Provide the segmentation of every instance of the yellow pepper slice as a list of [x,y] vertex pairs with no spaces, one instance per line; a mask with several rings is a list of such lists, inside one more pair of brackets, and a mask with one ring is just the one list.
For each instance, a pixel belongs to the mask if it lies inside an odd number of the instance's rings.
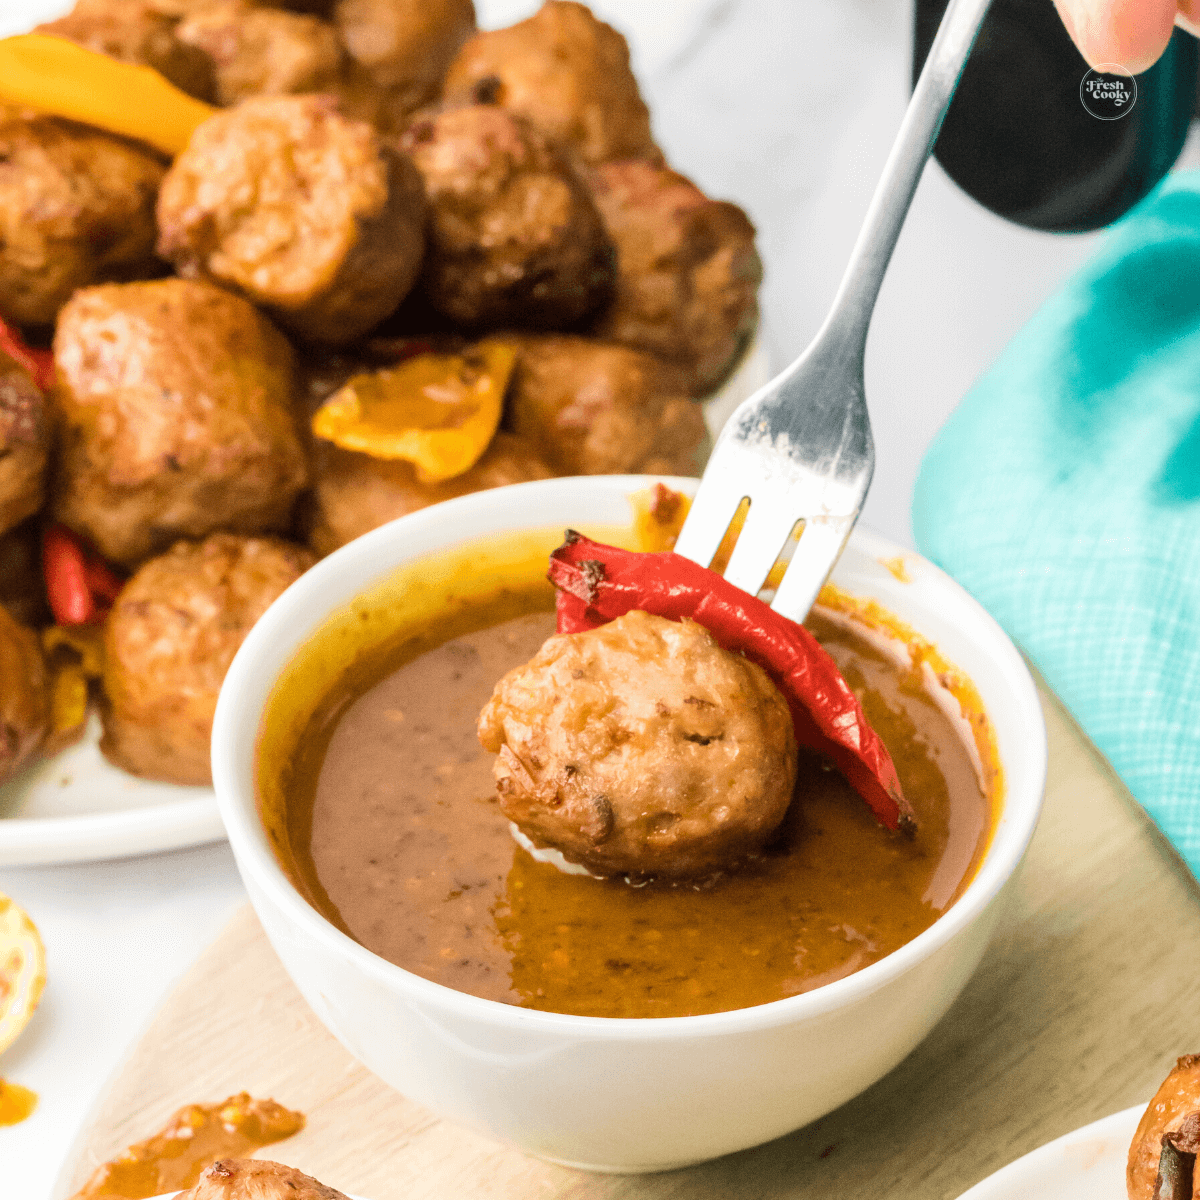
[[51,730],[56,735],[75,729],[87,718],[90,680],[101,678],[103,671],[103,632],[99,626],[53,626],[42,630],[42,646],[49,668],[50,679],[49,686]]
[[421,353],[391,368],[354,376],[313,414],[313,434],[345,449],[363,452],[377,458],[406,460],[414,464],[419,482],[437,483],[465,473],[479,460],[499,426],[504,395],[515,363],[516,346],[497,340],[485,340],[461,355]]
[[31,108],[142,141],[173,157],[185,148],[195,128],[217,110],[181,91],[150,67],[124,63],[61,38],[40,34],[26,34],[0,39],[0,103]]

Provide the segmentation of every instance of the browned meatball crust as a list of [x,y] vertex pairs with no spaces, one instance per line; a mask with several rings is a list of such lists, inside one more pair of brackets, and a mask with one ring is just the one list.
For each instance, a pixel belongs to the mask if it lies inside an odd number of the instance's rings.
[[26,370],[0,350],[0,535],[41,509],[45,498],[45,480],[50,438],[49,424],[43,395]]
[[341,117],[333,98],[322,96],[255,97],[202,123],[166,176],[158,199],[159,251],[186,277],[209,277],[268,309],[283,325],[312,340],[334,344],[347,342],[369,330],[398,305],[416,279],[423,253],[425,208],[420,179],[410,161],[382,142],[371,126]]
[[493,767],[501,809],[535,844],[559,849],[567,858],[603,875],[701,876],[731,865],[764,844],[783,819],[795,785],[797,752],[789,706],[765,672],[755,664],[720,647],[704,627],[634,611],[593,631],[550,637],[532,661],[503,677],[479,718],[479,738],[485,749],[499,755]]
[[48,733],[50,716],[46,669],[37,632],[19,623],[4,607],[0,605],[0,784],[14,775],[33,758]]
[[219,527],[246,533],[286,528],[293,501],[307,480],[307,463],[295,428],[293,353],[286,339],[248,302],[207,283],[170,279],[152,282],[102,286],[78,292],[62,311],[53,343],[58,380],[53,396],[60,432],[60,452],[53,504],[56,517],[88,538],[109,560],[131,564],[185,536],[199,537]]
[[318,17],[258,6],[250,0],[229,0],[196,12],[181,22],[176,34],[180,42],[206,53],[213,65],[216,100],[221,105],[230,105],[252,96],[334,91],[340,82],[345,56],[334,26]]
[[198,1182],[189,1190],[179,1195],[178,1200],[349,1200],[344,1194],[291,1167],[270,1161],[254,1159],[223,1159],[203,1170]]
[[710,200],[683,175],[642,160],[626,160],[599,165],[590,172],[591,192],[617,250],[616,298],[594,326],[597,335],[671,359],[687,371],[693,394],[700,395],[712,390],[726,375],[757,320],[757,290],[763,270],[754,242],[755,229],[742,209],[730,203]]
[[449,64],[465,41],[475,32],[475,15],[472,0],[340,0],[334,10],[334,22],[354,65],[350,87],[375,91],[377,107],[375,118],[381,127],[398,131],[407,115],[436,98]]
[[149,0],[77,0],[74,8],[66,16],[38,27],[37,32],[64,38],[120,61],[153,67],[183,91],[206,101],[213,99],[212,63],[202,51],[182,43],[176,37],[177,13],[170,11],[173,6]]
[[570,146],[587,163],[597,163],[616,158],[644,157],[660,161],[661,154],[653,141],[648,111],[630,66],[627,42],[616,30],[597,19],[585,5],[564,0],[548,0],[534,16],[505,29],[478,33],[465,44],[449,68],[443,89],[446,100],[457,102],[469,100],[499,105],[523,116],[554,139]]
[[530,441],[556,474],[656,473],[690,475],[697,474],[697,454],[706,434],[701,408],[690,399],[679,370],[643,352],[579,336],[524,336],[508,397],[507,428]]
[[178,542],[170,551],[146,562],[122,589],[106,624],[102,752],[115,764],[135,774],[185,784],[210,783],[209,738],[219,689],[236,650],[267,607],[313,563],[309,550],[276,538],[259,538],[217,533],[200,542]]
[[154,204],[166,167],[147,150],[113,136],[56,118],[12,115],[0,119],[0,316],[22,325],[50,324],[75,289],[98,282],[150,275],[162,268],[153,254],[156,235]]
[[512,325],[536,328],[562,328],[575,323],[610,298],[615,267],[613,249],[585,185],[560,152],[529,123],[498,108],[476,105],[444,111],[412,122],[400,141],[422,175],[430,206],[429,251],[423,273],[423,289],[432,306],[456,322],[472,326]]
[[505,485],[552,477],[552,473],[527,441],[502,432],[497,434],[479,461],[464,474],[438,484],[419,483],[414,467],[405,461],[383,460],[318,441],[315,448],[310,544],[318,554],[325,555],[357,537],[392,520],[444,500]]
[[1156,1185],[1164,1143],[1164,1134],[1174,1134],[1173,1142],[1186,1144],[1194,1155],[1200,1130],[1200,1055],[1181,1056],[1147,1107],[1140,1121],[1128,1151],[1126,1179],[1129,1200],[1153,1200],[1173,1194],[1169,1191],[1159,1191]]

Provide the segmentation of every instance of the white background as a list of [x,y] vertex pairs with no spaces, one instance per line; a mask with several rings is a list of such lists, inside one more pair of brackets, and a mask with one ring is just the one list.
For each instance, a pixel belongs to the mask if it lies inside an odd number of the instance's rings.
[[[907,98],[910,5],[868,0],[599,0],[593,6],[629,35],[660,140],[672,163],[711,193],[739,201],[756,221],[767,272],[764,306],[769,341],[777,366],[802,349],[824,315]],[[0,1188],[4,1200],[50,1200],[52,1184],[97,1095],[168,989],[245,897],[224,844],[135,860],[82,866],[0,871],[0,887],[30,911],[47,943],[49,983],[42,1006],[23,1038],[3,1057],[2,1074],[39,1092],[42,1102],[30,1121],[0,1131]],[[879,461],[863,522],[898,540],[909,541],[908,503],[921,453],[949,411],[1038,305],[1088,253],[1096,237],[1051,237],[1011,227],[976,206],[932,167],[926,173],[881,296],[868,348],[866,377]],[[19,31],[63,8],[56,0],[0,0],[0,34]],[[477,0],[483,25],[505,24],[534,10],[529,0]]]

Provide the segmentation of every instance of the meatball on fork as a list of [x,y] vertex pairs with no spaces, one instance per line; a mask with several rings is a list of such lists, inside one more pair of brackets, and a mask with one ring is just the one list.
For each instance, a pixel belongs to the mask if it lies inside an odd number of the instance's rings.
[[791,800],[797,766],[797,751],[789,705],[761,667],[720,647],[708,631],[691,621],[675,622],[636,610],[592,631],[551,637],[529,663],[505,675],[479,717],[478,734],[484,749],[499,754],[493,767],[501,809],[536,845],[552,847],[597,874],[696,878],[730,866],[765,843],[781,822]]

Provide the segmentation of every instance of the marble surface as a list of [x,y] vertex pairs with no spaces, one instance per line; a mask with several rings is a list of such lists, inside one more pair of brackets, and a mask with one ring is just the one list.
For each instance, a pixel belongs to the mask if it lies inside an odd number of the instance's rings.
[[[597,0],[596,10],[629,33],[659,138],[672,162],[713,194],[736,199],[749,210],[759,229],[768,274],[763,295],[768,340],[779,365],[802,349],[824,315],[902,112],[908,71],[910,5],[879,0]],[[45,1200],[60,1164],[95,1098],[171,985],[245,897],[226,846],[220,846],[101,865],[0,871],[0,888],[28,908],[47,940],[49,981],[43,1005],[22,1040],[3,1057],[2,1074],[41,1093],[40,1109],[25,1124],[0,1130],[5,1200]],[[933,167],[926,172],[882,294],[868,348],[867,383],[879,461],[863,522],[894,538],[909,542],[909,497],[921,453],[948,412],[1045,296],[1088,254],[1096,236],[1062,238],[1016,229],[976,207]],[[60,0],[0,0],[0,35],[18,31],[64,7]],[[525,0],[480,0],[481,23],[494,26],[521,17],[537,6]]]

